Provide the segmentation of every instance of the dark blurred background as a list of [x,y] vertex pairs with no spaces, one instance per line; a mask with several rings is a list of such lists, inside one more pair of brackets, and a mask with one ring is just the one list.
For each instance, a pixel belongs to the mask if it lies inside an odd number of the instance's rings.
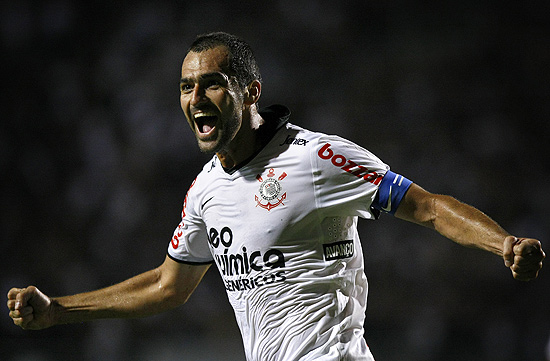
[[[324,1],[204,1],[190,2],[142,1],[99,1],[89,2],[20,0],[0,3],[1,75],[0,174],[2,185],[0,205],[0,290],[3,297],[12,286],[36,285],[52,297],[110,285],[160,264],[179,218],[185,192],[209,156],[200,154],[179,107],[179,71],[187,47],[196,34],[220,29],[240,35],[254,47],[264,78],[262,105],[284,103],[293,111],[292,122],[303,127],[340,135],[365,146],[398,171],[431,191],[450,194],[485,211],[514,234],[540,238],[550,251],[549,149],[550,133],[550,42],[548,1],[511,1],[412,2]],[[550,332],[550,276],[548,268],[532,283],[515,282],[499,257],[456,245],[431,231],[384,216],[377,222],[360,222],[370,292],[365,337],[378,361],[409,360],[547,360]],[[73,360],[243,360],[241,338],[216,269],[212,268],[188,304],[171,312],[141,320],[104,320],[28,333],[12,325],[5,308],[0,321],[0,359],[12,361]]]

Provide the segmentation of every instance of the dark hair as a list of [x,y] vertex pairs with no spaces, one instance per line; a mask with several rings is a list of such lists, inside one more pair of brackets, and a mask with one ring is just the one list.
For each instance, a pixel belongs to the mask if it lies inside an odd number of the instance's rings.
[[236,79],[240,87],[244,88],[254,80],[262,81],[260,71],[252,50],[249,44],[236,36],[223,32],[214,32],[210,33],[198,35],[187,52],[201,52],[215,48],[219,46],[223,46],[227,48],[229,52],[229,67]]

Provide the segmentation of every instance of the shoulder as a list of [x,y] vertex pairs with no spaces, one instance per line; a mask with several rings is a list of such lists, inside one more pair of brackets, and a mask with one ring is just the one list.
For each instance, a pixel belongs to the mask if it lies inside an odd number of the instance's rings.
[[201,170],[193,181],[189,188],[188,195],[192,194],[196,195],[204,191],[215,179],[220,178],[216,174],[220,171],[221,165],[217,157],[214,155],[208,162],[204,164]]
[[332,134],[327,134],[322,132],[309,130],[291,123],[286,123],[285,128],[280,132],[279,139],[284,138],[283,144],[290,145],[296,145],[305,147],[311,149],[312,151],[319,152],[323,149],[331,148],[344,150],[346,152],[359,152],[364,154],[366,153],[374,157],[374,154],[354,142],[340,136]]
[[313,132],[298,126],[291,123],[286,123],[284,127],[279,132],[278,137],[279,145],[297,146],[299,148],[308,148],[315,144],[322,134],[320,133]]
[[354,164],[366,166],[369,168],[386,169],[387,165],[373,153],[362,146],[354,142],[340,136],[336,135],[317,132],[309,132],[312,145],[312,155],[315,160],[322,163],[328,162],[335,166],[339,166],[346,167],[350,166],[354,167]]

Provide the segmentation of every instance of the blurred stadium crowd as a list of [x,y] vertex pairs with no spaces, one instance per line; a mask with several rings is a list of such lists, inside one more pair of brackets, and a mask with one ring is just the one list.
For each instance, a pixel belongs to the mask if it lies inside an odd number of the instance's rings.
[[[34,284],[53,297],[110,285],[160,264],[179,218],[185,192],[208,157],[199,153],[178,104],[179,69],[187,47],[196,34],[220,29],[242,36],[254,47],[264,79],[261,104],[281,103],[290,107],[297,125],[346,137],[371,150],[398,171],[431,191],[450,194],[485,211],[512,233],[541,239],[549,252],[550,227],[549,156],[550,123],[549,74],[550,57],[549,4],[543,1],[502,3],[495,1],[432,2],[418,7],[414,2],[254,1],[105,1],[87,2],[24,0],[0,3],[2,98],[0,133],[0,177],[2,184],[0,207],[0,290],[4,296],[10,287]],[[498,257],[454,245],[433,232],[386,217],[376,222],[359,222],[370,289],[365,336],[377,360],[544,360],[550,331],[550,276],[546,268],[536,282],[514,282]],[[212,268],[187,305],[171,312],[141,320],[110,320],[58,327],[38,332],[25,332],[12,325],[6,311],[0,321],[0,359],[8,361],[49,360],[243,360],[240,336],[216,270]]]

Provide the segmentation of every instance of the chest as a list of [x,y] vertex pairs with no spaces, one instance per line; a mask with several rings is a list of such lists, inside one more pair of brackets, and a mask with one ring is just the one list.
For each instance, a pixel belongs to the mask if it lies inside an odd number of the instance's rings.
[[213,180],[201,197],[200,204],[201,217],[205,223],[210,244],[214,246],[221,244],[230,247],[234,245],[240,247],[252,244],[268,246],[277,243],[284,243],[286,239],[292,239],[307,220],[307,216],[315,211],[315,200],[308,172],[299,170],[293,167],[283,166],[264,169],[255,169],[239,176],[225,176]]

